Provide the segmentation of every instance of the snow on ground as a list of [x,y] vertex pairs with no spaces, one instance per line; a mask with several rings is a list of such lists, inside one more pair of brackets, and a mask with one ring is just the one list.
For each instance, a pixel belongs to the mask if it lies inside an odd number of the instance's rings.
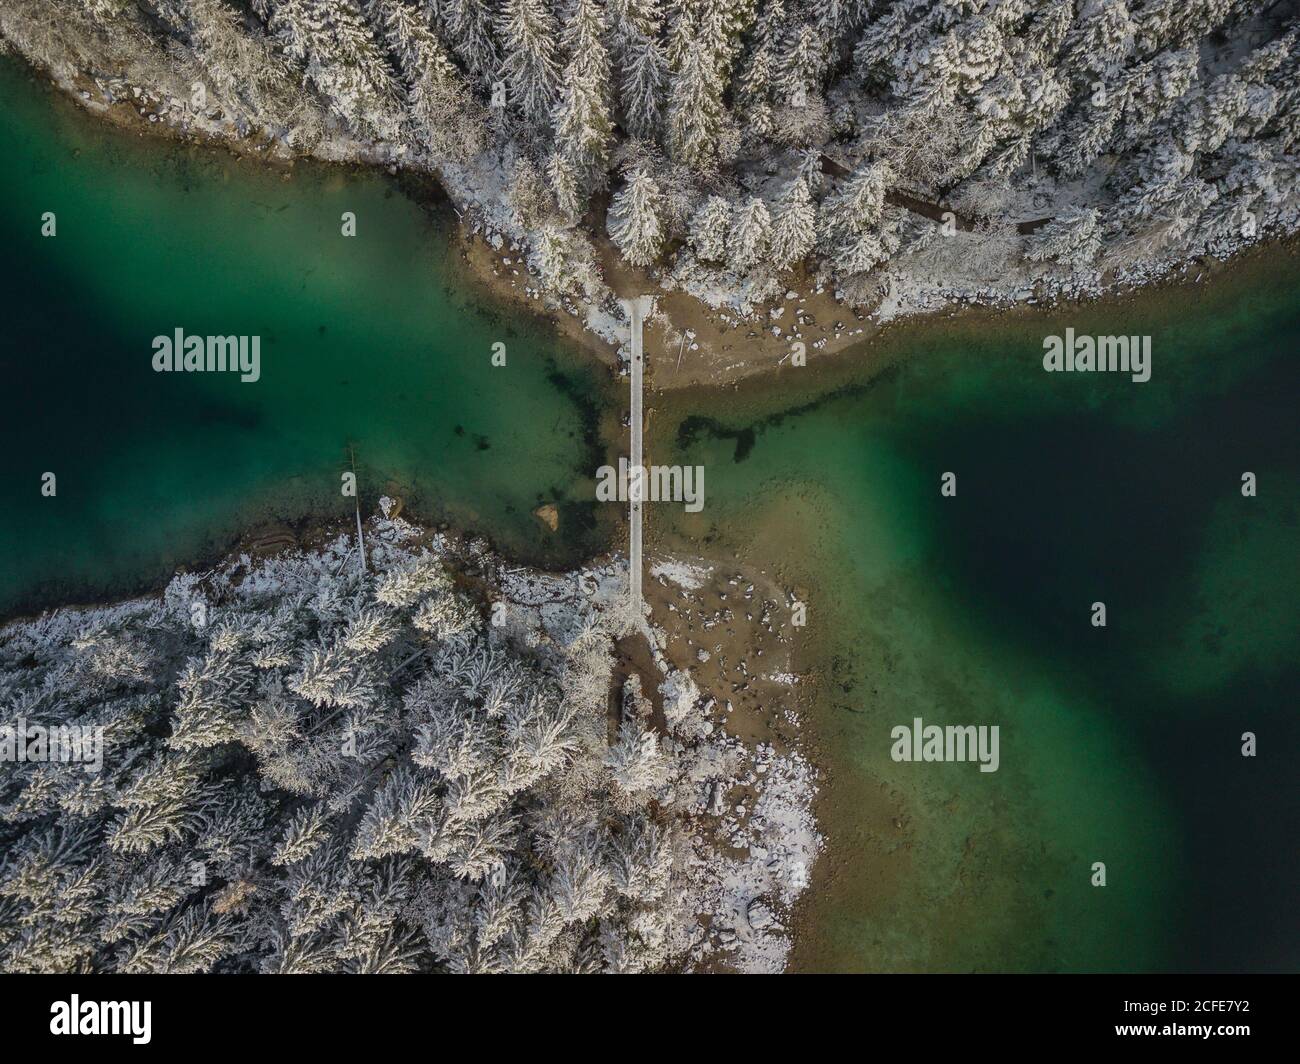
[[652,577],[664,579],[686,590],[697,590],[702,586],[705,580],[713,571],[712,567],[679,559],[663,558],[652,562],[650,571]]
[[[784,970],[792,943],[789,912],[808,884],[811,870],[824,843],[812,810],[817,791],[815,767],[796,749],[779,750],[769,742],[745,742],[728,731],[730,706],[715,688],[702,690],[696,676],[671,666],[660,650],[669,641],[664,629],[645,623],[663,680],[659,687],[667,727],[681,774],[668,788],[664,803],[687,810],[695,819],[691,879],[695,894],[692,905],[708,928],[692,945],[691,962],[700,967],[723,965],[744,972],[778,972]],[[715,567],[701,560],[662,555],[652,563],[651,575],[692,592],[704,587]],[[799,714],[782,699],[774,714],[797,728]],[[793,674],[781,674],[785,685],[797,682]]]
[[808,885],[810,872],[823,843],[812,812],[816,792],[814,767],[799,753],[777,754],[768,743],[749,748],[738,739],[720,733],[698,747],[688,770],[687,785],[695,787],[695,808],[703,815],[717,818],[713,837],[727,845],[714,847],[698,834],[691,879],[696,889],[695,908],[708,917],[709,931],[693,950],[694,961],[722,960],[741,971],[759,973],[783,971],[792,944],[788,910]]

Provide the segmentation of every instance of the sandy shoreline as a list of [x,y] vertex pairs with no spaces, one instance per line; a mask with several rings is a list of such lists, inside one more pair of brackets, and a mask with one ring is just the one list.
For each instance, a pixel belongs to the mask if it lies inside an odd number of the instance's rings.
[[[737,321],[680,291],[663,291],[641,271],[620,270],[618,276],[605,275],[617,292],[652,292],[657,312],[645,325],[646,387],[660,393],[762,389],[766,379],[796,382],[800,391],[828,390],[839,377],[862,375],[864,360],[874,363],[867,375],[885,370],[895,361],[899,347],[912,340],[940,330],[987,330],[1033,322],[1044,315],[1071,311],[1087,316],[1109,307],[1123,308],[1151,298],[1194,299],[1199,285],[1238,273],[1268,274],[1269,264],[1279,259],[1294,261],[1300,254],[1300,234],[1246,248],[1227,260],[1204,259],[1138,287],[1118,288],[1096,297],[1005,305],[952,305],[879,323],[825,291],[817,291],[805,276],[781,298],[759,308],[766,321]],[[499,250],[461,224],[452,234],[473,281],[492,297],[523,308],[549,321],[560,333],[612,369],[619,365],[618,348],[588,328],[584,321],[529,294],[537,289],[517,249]],[[780,311],[783,324],[800,317],[806,365],[798,368],[791,363],[791,339],[770,335],[773,311]],[[833,329],[837,323],[847,326],[838,336]],[[608,241],[601,237],[599,247],[608,249]]]

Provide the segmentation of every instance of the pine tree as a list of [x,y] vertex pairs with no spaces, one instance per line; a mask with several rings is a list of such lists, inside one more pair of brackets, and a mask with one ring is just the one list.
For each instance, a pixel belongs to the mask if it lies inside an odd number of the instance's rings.
[[826,253],[837,269],[848,275],[865,272],[887,258],[890,250],[889,242],[880,227],[884,206],[889,170],[884,164],[869,162],[859,167],[839,190],[823,201],[819,217],[819,235]]
[[663,95],[668,79],[667,63],[658,40],[634,28],[629,34],[624,49],[620,94],[625,126],[629,135],[635,138],[652,139],[658,134],[662,121]]
[[1088,79],[1096,79],[1104,83],[1113,82],[1127,60],[1133,53],[1135,45],[1135,29],[1126,0],[1089,0],[1081,8],[1076,25],[1067,37],[1066,46],[1072,64],[1085,88]]
[[307,75],[338,114],[367,135],[396,140],[400,92],[355,0],[338,0],[328,5],[322,0],[270,0],[268,26],[281,42],[288,56],[304,65]]
[[1099,212],[1094,208],[1069,207],[1032,235],[1026,253],[1028,260],[1036,262],[1051,260],[1073,269],[1082,270],[1091,266],[1101,250],[1101,228],[1099,224]]
[[786,106],[805,107],[809,97],[818,92],[825,63],[825,44],[816,28],[806,21],[788,28],[774,85]]
[[501,77],[506,83],[509,101],[535,133],[547,130],[560,85],[560,68],[557,52],[557,24],[543,0],[506,0],[498,20],[498,31],[502,39],[503,60],[501,66]]
[[736,89],[738,102],[746,117],[748,125],[758,137],[768,137],[772,130],[772,95],[777,83],[779,72],[778,68],[781,36],[784,30],[786,17],[783,0],[770,0],[762,5],[753,32],[748,54],[742,62]]
[[803,178],[796,178],[789,186],[779,204],[773,222],[771,234],[771,258],[773,266],[778,269],[784,269],[801,261],[812,249],[816,240],[816,217],[807,183]]
[[681,67],[673,78],[668,111],[668,147],[674,161],[695,169],[708,170],[715,164],[722,116],[722,85],[713,57],[705,46],[697,41],[685,46]]
[[571,223],[576,221],[583,214],[586,202],[583,196],[579,177],[572,159],[565,153],[556,150],[547,160],[546,173],[555,202],[562,218]]
[[763,261],[768,251],[771,228],[770,214],[765,204],[759,197],[751,197],[747,203],[738,206],[734,214],[728,240],[729,244],[728,252],[730,265],[739,273],[747,273]]
[[655,732],[644,729],[637,721],[625,717],[620,726],[617,741],[610,748],[605,758],[605,762],[618,786],[629,794],[646,791],[659,786],[666,781],[666,760],[660,750]]
[[431,72],[435,77],[454,78],[457,70],[437,36],[416,7],[407,0],[371,0],[371,15],[390,54],[394,56],[399,68],[412,84]]
[[613,127],[610,115],[609,61],[604,40],[606,29],[604,13],[595,0],[577,0],[564,33],[564,46],[572,57],[565,71],[560,101],[556,108],[554,122],[557,151],[565,155],[586,189],[593,187],[604,175]]
[[500,57],[492,33],[493,25],[492,6],[489,0],[447,0],[446,24],[454,52],[461,60],[472,77],[488,83],[496,76],[500,66]]
[[854,242],[862,234],[878,224],[883,211],[889,170],[884,164],[870,161],[861,165],[848,179],[842,187],[824,200],[820,211],[819,226],[824,240],[833,248],[842,248]]
[[1119,126],[1123,103],[1122,97],[1107,97],[1106,102],[1101,104],[1088,103],[1077,113],[1060,137],[1061,145],[1056,152],[1056,161],[1062,173],[1071,178],[1081,176],[1097,158],[1105,152]]
[[657,258],[663,239],[659,210],[659,187],[646,168],[639,167],[632,172],[623,188],[614,196],[610,206],[607,225],[609,235],[628,262],[635,266],[648,266]]
[[732,211],[731,206],[725,197],[714,195],[706,198],[691,218],[688,239],[697,256],[705,261],[720,262],[725,258]]

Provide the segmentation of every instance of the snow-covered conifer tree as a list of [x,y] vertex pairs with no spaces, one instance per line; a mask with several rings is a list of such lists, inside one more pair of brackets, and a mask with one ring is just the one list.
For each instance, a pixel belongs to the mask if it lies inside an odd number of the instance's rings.
[[486,84],[496,77],[500,64],[500,58],[493,34],[493,6],[490,0],[446,0],[446,25],[453,51],[461,59],[470,75]]
[[554,120],[557,151],[566,156],[587,191],[604,178],[612,127],[610,112],[610,66],[604,38],[606,33],[605,13],[596,0],[576,0],[563,36],[563,44],[571,57],[565,72]]
[[732,212],[731,206],[723,196],[714,195],[706,198],[691,218],[689,226],[688,240],[698,257],[704,261],[721,262],[726,256],[727,244]]
[[558,27],[555,19],[543,0],[506,0],[497,21],[502,44],[501,77],[506,83],[509,102],[537,135],[549,131],[551,114],[560,88],[560,64],[558,54]]
[[675,161],[694,168],[707,169],[715,164],[723,109],[722,102],[723,87],[714,56],[704,44],[697,40],[686,45],[680,67],[672,79],[668,112],[667,140],[670,153]]
[[649,140],[657,135],[661,126],[663,110],[663,97],[668,80],[667,64],[661,46],[654,35],[633,27],[628,33],[623,51],[622,73],[619,83],[620,100],[626,128],[630,136]]
[[1036,262],[1052,260],[1073,269],[1083,270],[1091,266],[1098,256],[1101,246],[1101,234],[1097,209],[1073,207],[1065,210],[1032,235],[1026,253],[1026,258]]
[[663,239],[663,233],[659,213],[659,190],[657,184],[646,168],[638,167],[632,172],[623,188],[614,196],[610,206],[607,227],[611,238],[629,262],[637,266],[647,266],[657,258]]
[[771,229],[771,221],[768,208],[761,198],[751,197],[747,202],[738,205],[734,213],[728,239],[728,262],[738,273],[746,273],[758,266],[764,259],[768,251]]
[[822,203],[819,219],[819,227],[821,238],[834,255],[842,255],[864,235],[878,225],[884,208],[889,169],[884,163],[868,162],[859,167],[838,190],[829,195]]
[[801,261],[812,249],[816,240],[816,216],[807,183],[803,178],[799,177],[792,181],[779,202],[773,221],[770,240],[772,265],[778,269],[784,269]]
[[586,202],[580,183],[580,176],[570,155],[561,151],[554,151],[547,160],[546,172],[552,194],[561,216],[569,222],[575,221],[584,213]]

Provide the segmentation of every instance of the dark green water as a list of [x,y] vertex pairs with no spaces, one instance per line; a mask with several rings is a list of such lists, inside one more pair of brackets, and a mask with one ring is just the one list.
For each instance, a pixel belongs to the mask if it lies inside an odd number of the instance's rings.
[[[894,368],[872,375],[873,351],[842,370],[786,371],[773,385],[655,401],[653,459],[707,464],[708,505],[696,518],[652,507],[651,531],[698,554],[734,552],[779,572],[811,605],[804,664],[820,679],[815,719],[832,856],[817,869],[795,964],[806,969],[858,970],[1296,968],[1296,795],[1300,454],[1295,425],[1300,269],[1281,256],[1245,265],[1195,292],[1145,296],[1129,304],[960,330],[930,326],[898,334]],[[604,545],[605,519],[588,502],[599,450],[593,421],[623,398],[538,324],[486,308],[465,286],[442,225],[377,177],[300,166],[290,182],[253,164],[109,131],[0,64],[4,302],[0,559],[0,612],[137,590],[218,552],[256,525],[349,517],[337,485],[354,449],[366,506],[382,491],[401,493],[414,514],[482,531],[521,559],[563,563]],[[1042,374],[1041,337],[1071,324],[1080,332],[1153,334],[1156,361],[1151,383]],[[190,332],[262,335],[262,381],[152,373],[150,338],[179,326]],[[1000,725],[1001,769],[892,763],[888,729],[916,715],[932,723]],[[548,536],[529,512],[542,501],[560,501],[561,535]],[[1241,471],[1259,475],[1259,497],[1241,498]],[[1259,757],[1238,756],[1244,730],[1259,735]],[[1089,604],[1107,602],[1108,628],[1089,625]],[[39,237],[40,214],[57,212],[58,237]],[[958,473],[958,497],[940,498],[939,476]],[[358,214],[357,238],[338,234],[343,210]],[[492,343],[508,346],[508,369],[489,367]],[[58,473],[58,497],[41,498],[40,475]],[[1093,861],[1107,863],[1107,887],[1088,885]]]
[[[207,150],[142,139],[101,126],[9,64],[0,66],[0,233],[4,254],[1,416],[5,444],[0,486],[6,512],[0,539],[0,614],[53,601],[129,591],[167,578],[176,566],[224,551],[240,533],[267,522],[340,519],[352,514],[339,479],[355,455],[363,503],[370,507],[381,492],[401,493],[409,513],[485,532],[518,558],[557,564],[591,551],[602,541],[591,506],[591,470],[599,464],[593,410],[604,402],[605,375],[564,354],[554,332],[518,314],[498,314],[468,287],[445,227],[379,177],[300,165],[291,176]],[[151,339],[179,327],[198,335],[261,335],[263,376],[253,384],[222,374],[153,373]],[[530,511],[550,500],[561,504],[560,534],[545,533]],[[491,367],[492,344],[507,344],[507,367]],[[57,236],[41,237],[41,216],[56,213]],[[57,496],[41,497],[41,476],[56,473]],[[344,210],[357,216],[357,236],[340,234]]]
[[[822,813],[833,851],[815,881],[797,963],[808,969],[1008,970],[1295,969],[1300,953],[1296,912],[1300,658],[1300,435],[1297,424],[1300,268],[1279,255],[1195,290],[1146,295],[1129,303],[958,329],[933,325],[898,334],[895,365],[869,380],[859,367],[803,381],[792,368],[777,383],[675,401],[659,411],[656,460],[705,464],[710,495],[702,515],[674,519],[667,533],[772,566],[810,602],[806,662],[822,679],[816,723],[830,784]],[[1079,333],[1153,335],[1155,369],[1150,383],[1042,372],[1042,337],[1073,325]],[[1000,725],[1001,769],[982,776],[973,765],[893,763],[889,730],[917,716],[929,723]],[[1241,472],[1258,474],[1259,497],[1242,498]],[[1257,733],[1259,756],[1241,757],[1242,732]],[[958,473],[957,497],[940,497],[943,472]],[[1108,626],[1091,626],[1092,602],[1106,602]],[[1090,885],[1092,862],[1106,863],[1107,886]]]

